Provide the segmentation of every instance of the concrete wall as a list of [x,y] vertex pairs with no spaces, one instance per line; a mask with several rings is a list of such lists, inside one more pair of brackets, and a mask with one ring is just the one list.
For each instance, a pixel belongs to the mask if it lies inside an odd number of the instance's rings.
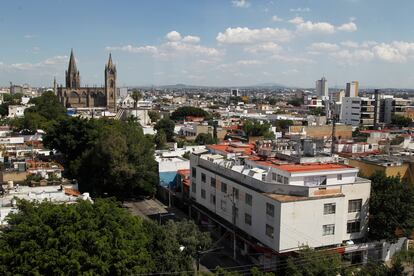
[[24,172],[10,171],[4,171],[0,172],[0,182],[5,183],[9,181],[20,182],[22,182],[26,180],[27,174],[24,170]]
[[414,183],[414,176],[413,171],[414,167],[408,163],[404,163],[400,166],[389,166],[387,167],[367,162],[363,161],[364,160],[349,159],[349,165],[359,168],[361,175],[365,177],[369,177],[378,171],[384,172],[386,176],[399,176],[403,179],[410,183]]
[[[307,137],[315,138],[319,138],[330,137],[332,134],[332,126],[330,125],[324,125],[320,126],[290,126],[289,128],[289,132],[296,133],[300,133],[305,132]],[[343,139],[351,138],[352,136],[352,126],[348,125],[336,125],[336,135],[334,135],[338,138],[340,137]]]

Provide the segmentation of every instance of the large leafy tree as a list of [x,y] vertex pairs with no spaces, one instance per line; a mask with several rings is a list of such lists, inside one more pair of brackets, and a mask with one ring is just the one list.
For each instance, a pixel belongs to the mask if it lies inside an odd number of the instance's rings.
[[[204,249],[210,245],[209,237],[199,232],[194,223],[188,222],[171,223],[166,226],[160,226],[133,216],[124,209],[118,207],[117,202],[107,199],[99,199],[92,203],[85,201],[80,201],[76,204],[55,204],[47,202],[37,203],[22,201],[18,204],[18,212],[9,216],[9,226],[3,229],[0,238],[0,275],[133,275],[145,273],[184,271],[191,270],[192,260],[194,252],[192,248],[200,246]],[[184,246],[184,250],[180,250],[180,246]]]
[[40,96],[32,99],[28,102],[35,105],[26,109],[25,113],[23,118],[17,118],[11,121],[11,124],[15,130],[28,130],[32,132],[36,131],[38,129],[43,129],[47,131],[51,128],[56,121],[63,119],[66,115],[66,110],[61,104],[58,100],[57,96],[53,92],[49,91],[44,93]]
[[95,196],[106,194],[115,196],[119,198],[133,197],[145,194],[153,194],[157,181],[157,164],[154,158],[154,147],[152,141],[144,135],[140,126],[131,121],[121,121],[101,119],[94,119],[88,120],[76,118],[65,118],[54,125],[44,138],[45,145],[62,153],[68,176],[78,179],[81,191],[90,192]]
[[174,120],[182,120],[186,117],[188,116],[203,117],[205,118],[209,116],[209,113],[206,111],[200,108],[191,106],[183,106],[185,107],[180,107],[175,110],[171,115],[171,119]]
[[398,115],[393,115],[392,118],[392,124],[401,127],[408,127],[412,122],[413,121],[409,118],[404,116]]
[[141,128],[132,122],[121,122],[117,121],[112,124],[105,125],[101,130],[99,137],[91,149],[83,153],[78,170],[78,178],[81,191],[87,191],[91,192],[95,195],[107,194],[116,196],[118,198],[125,198],[132,197],[144,194],[153,194],[158,180],[158,170],[157,164],[154,158],[154,148],[152,142],[144,136]]
[[175,124],[173,123],[175,122],[167,118],[164,118],[160,120],[155,124],[154,129],[158,131],[162,130],[165,134],[167,139],[167,141],[173,141]]
[[54,123],[52,127],[48,131],[44,137],[43,142],[48,148],[57,150],[63,155],[63,159],[65,163],[65,171],[68,177],[76,178],[82,154],[92,147],[100,136],[100,133],[103,127],[108,121],[100,120],[88,120],[75,117],[66,117]]
[[247,137],[256,136],[267,136],[271,135],[270,132],[271,124],[266,122],[264,123],[256,122],[258,121],[244,120],[242,128],[245,133]]
[[216,142],[212,135],[209,133],[199,133],[195,139],[195,143],[197,143],[199,145],[207,145],[214,144]]
[[410,236],[414,228],[414,186],[401,180],[401,177],[388,177],[382,172],[378,172],[371,176],[371,188],[370,205],[369,234],[371,238],[378,240],[385,239],[393,242],[399,235],[406,236],[406,237]]

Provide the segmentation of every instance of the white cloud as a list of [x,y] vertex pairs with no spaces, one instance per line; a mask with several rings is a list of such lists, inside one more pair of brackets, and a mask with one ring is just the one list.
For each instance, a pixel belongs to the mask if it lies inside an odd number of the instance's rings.
[[220,51],[215,48],[206,47],[204,46],[185,43],[179,42],[167,42],[167,43],[161,46],[161,55],[165,57],[168,56],[172,56],[176,54],[195,55],[203,55],[211,57],[216,57],[222,55]]
[[223,33],[219,32],[216,39],[219,43],[228,44],[242,44],[260,42],[267,42],[274,41],[285,42],[290,40],[293,36],[292,32],[286,29],[273,28],[251,29],[244,27],[237,27],[235,28],[227,28]]
[[245,51],[251,53],[264,53],[262,52],[271,53],[279,53],[282,49],[282,47],[276,43],[272,42],[268,42],[264,43],[250,46],[244,48]]
[[351,65],[359,64],[361,62],[371,61],[375,57],[373,52],[369,50],[365,49],[360,49],[351,51],[347,49],[343,50],[332,53],[329,55],[332,57],[340,63],[340,64]]
[[338,30],[348,32],[353,32],[357,31],[357,27],[355,23],[354,22],[350,22],[348,23],[342,24],[341,26],[337,27]]
[[264,63],[263,61],[259,60],[240,60],[236,63],[239,65],[259,65]]
[[179,55],[193,55],[209,57],[216,57],[220,56],[224,53],[215,48],[208,47],[200,45],[200,37],[191,35],[188,35],[183,37],[178,31],[172,31],[167,33],[165,37],[167,41],[159,45],[155,46],[151,45],[141,46],[123,45],[125,46],[109,46],[105,48],[108,51],[120,51],[132,53],[145,53],[150,54],[158,58],[166,58],[173,57]]
[[344,41],[340,43],[342,46],[350,48],[358,48],[359,46],[360,45],[356,42],[352,41],[347,40],[349,41]]
[[176,31],[172,31],[168,33],[167,32],[166,38],[167,40],[175,42],[173,41],[180,41],[182,38],[180,33]]
[[2,67],[3,68],[7,69],[12,70],[24,71],[37,70],[41,69],[45,71],[48,71],[56,69],[56,66],[66,64],[68,61],[68,56],[63,55],[60,55],[49,58],[37,63],[28,63],[30,62],[23,63],[19,63],[7,64],[1,63]]
[[200,41],[200,37],[196,36],[188,35],[189,36],[185,36],[182,40],[183,42],[190,43],[199,43]]
[[414,49],[414,43],[398,42],[394,42],[390,44],[382,43],[378,45],[373,47],[373,51],[378,58],[385,61],[393,63],[402,63],[406,62],[407,58],[407,54],[408,56]]
[[334,51],[339,49],[339,46],[336,44],[323,42],[320,42],[316,43],[312,43],[308,48],[309,50],[314,51]]
[[307,33],[311,32],[324,33],[331,34],[337,32],[335,31],[355,32],[357,29],[357,25],[353,22],[346,23],[339,26],[334,26],[333,24],[326,22],[319,22],[305,21],[302,17],[296,16],[298,17],[293,18],[287,22],[294,24],[295,26],[296,24],[297,31],[301,33]]
[[289,56],[277,54],[275,56],[274,54],[271,58],[285,63],[300,64],[307,64],[314,63],[313,59],[298,57]]
[[292,19],[288,21],[288,22],[296,25],[304,23],[304,19],[301,17],[296,17]]
[[335,32],[335,28],[332,24],[325,22],[315,22],[307,21],[297,25],[297,28],[298,32],[312,32],[325,33],[330,34]]
[[233,0],[232,2],[233,6],[240,8],[246,8],[250,7],[250,2],[249,2],[246,0]]
[[311,11],[310,8],[306,7],[304,8],[298,7],[300,8],[292,8],[291,7],[290,12],[309,12]]
[[158,51],[157,47],[149,45],[136,47],[136,46],[129,45],[125,45],[123,46],[107,46],[105,49],[105,50],[110,51],[120,51],[132,53],[147,53],[156,54]]
[[276,15],[273,15],[272,17],[272,21],[275,22],[281,22],[284,20]]

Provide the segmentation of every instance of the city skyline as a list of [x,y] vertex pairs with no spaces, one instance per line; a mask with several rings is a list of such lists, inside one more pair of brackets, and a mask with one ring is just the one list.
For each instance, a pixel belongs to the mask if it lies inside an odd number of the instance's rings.
[[64,84],[64,75],[69,59],[70,49],[74,49],[83,85],[99,85],[103,84],[102,69],[110,52],[118,69],[118,86],[181,84],[212,86],[255,85],[263,83],[278,83],[289,86],[313,87],[316,80],[324,76],[328,79],[330,87],[345,87],[346,82],[358,80],[362,86],[405,88],[414,88],[414,76],[409,73],[414,61],[414,42],[412,38],[410,11],[414,7],[414,3],[404,1],[398,5],[388,1],[341,0],[334,3],[323,1],[290,1],[216,0],[212,1],[148,1],[112,3],[70,1],[44,1],[34,3],[27,1],[1,3],[0,28],[2,48],[0,56],[0,86],[8,85],[9,81],[16,83],[29,83],[35,86],[50,86],[55,75],[59,84]]

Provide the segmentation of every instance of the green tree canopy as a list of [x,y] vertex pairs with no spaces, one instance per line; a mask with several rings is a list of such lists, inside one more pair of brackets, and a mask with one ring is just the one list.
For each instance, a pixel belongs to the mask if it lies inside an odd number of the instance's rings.
[[369,236],[376,240],[387,239],[385,240],[393,241],[398,238],[396,232],[406,237],[410,236],[414,228],[414,186],[403,181],[398,177],[386,177],[384,172],[378,172],[371,176],[371,191],[369,211],[370,211],[369,228]]
[[23,130],[28,130],[34,132],[38,129],[43,129],[48,131],[57,120],[63,119],[66,115],[66,110],[61,104],[56,97],[52,91],[47,91],[40,96],[32,99],[28,102],[35,105],[34,106],[26,109],[25,113],[23,118],[17,118],[11,121],[11,124],[14,129],[18,131]]
[[275,124],[276,127],[278,131],[283,130],[288,130],[290,125],[291,126],[295,123],[291,120],[285,120],[281,119],[283,120],[277,120]]
[[97,196],[105,193],[121,198],[138,196],[144,194],[150,194],[154,193],[158,173],[157,164],[154,158],[154,149],[152,141],[144,135],[140,126],[133,122],[102,119],[92,119],[66,118],[56,123],[44,137],[44,142],[47,147],[57,150],[62,153],[68,176],[78,179],[80,191],[90,192]]
[[188,116],[203,117],[205,118],[209,116],[209,113],[206,111],[200,108],[191,106],[183,106],[185,107],[180,107],[174,111],[171,115],[171,119],[174,120],[182,120],[186,117]]
[[309,275],[339,275],[342,268],[342,264],[341,259],[339,254],[332,252],[319,251],[305,247],[301,250],[296,258],[292,257],[288,258],[287,264],[286,275],[296,276]]
[[198,134],[195,140],[195,144],[196,143],[199,145],[208,145],[216,143],[214,140],[213,136],[209,133],[201,133],[199,134]]
[[101,195],[107,193],[122,199],[145,194],[150,195],[154,194],[156,185],[158,182],[158,165],[154,158],[154,148],[152,142],[144,136],[141,128],[132,122],[124,122],[114,121],[113,124],[107,124],[100,130],[99,137],[90,150],[88,150],[82,154],[78,172],[79,189],[83,192],[91,192],[95,195]]
[[[9,227],[3,229],[0,238],[0,275],[134,275],[144,273],[154,273],[192,270],[192,257],[194,257],[194,248],[206,248],[210,246],[211,240],[207,235],[199,232],[194,223],[185,221],[176,223],[171,222],[166,226],[160,226],[152,222],[132,216],[128,211],[119,207],[115,201],[104,199],[97,199],[93,204],[87,201],[80,201],[76,204],[54,204],[49,202],[35,203],[24,201],[18,203],[18,212],[9,215]],[[184,250],[180,250],[180,246],[184,246]]]
[[392,124],[401,127],[408,127],[412,122],[413,121],[409,118],[404,116],[398,115],[393,115],[392,118]]
[[271,124],[266,122],[267,123],[261,123],[257,121],[245,120],[243,123],[242,129],[247,137],[256,136],[270,136],[269,131],[271,127]]
[[148,110],[148,116],[150,117],[151,121],[152,122],[156,122],[161,118],[160,113],[154,110],[150,110],[149,112]]
[[301,98],[294,98],[290,100],[287,103],[293,106],[298,107],[302,105],[303,103],[303,99]]
[[160,120],[155,124],[154,129],[158,131],[163,130],[166,136],[168,142],[169,140],[169,142],[173,141],[175,124],[174,121],[171,120],[166,118],[164,118]]
[[138,103],[138,101],[142,99],[143,95],[141,94],[143,93],[136,89],[134,89],[131,94],[131,96],[134,101],[134,107],[136,110]]

